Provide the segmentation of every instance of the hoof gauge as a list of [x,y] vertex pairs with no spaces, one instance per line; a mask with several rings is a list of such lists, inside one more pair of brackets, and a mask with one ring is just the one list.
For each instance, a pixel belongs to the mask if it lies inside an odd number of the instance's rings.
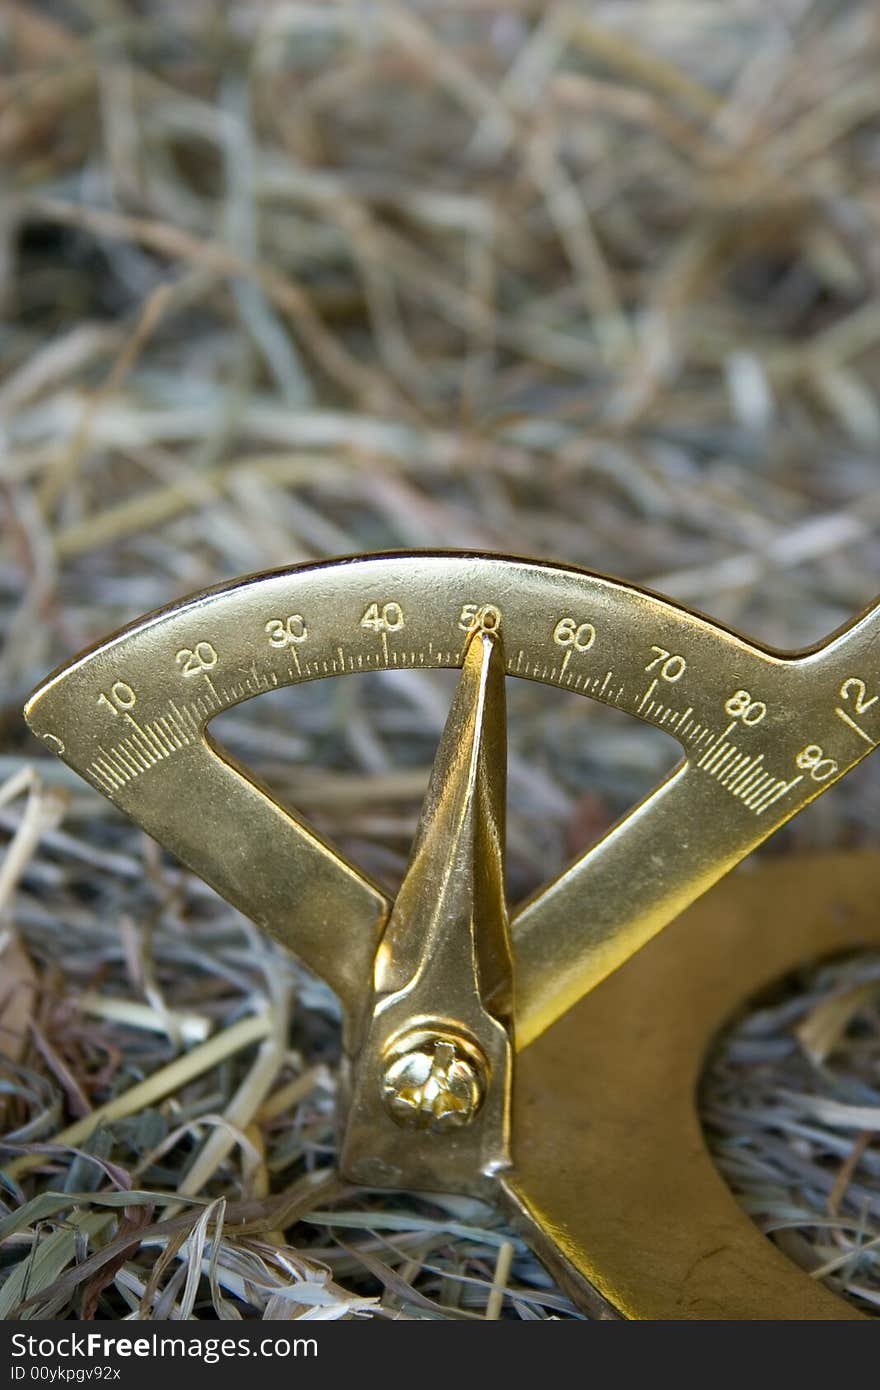
[[[772,652],[658,595],[582,570],[483,554],[401,553],[323,563],[251,576],[150,614],[54,673],[31,697],[25,714],[34,733],[83,777],[329,984],[342,1002],[349,1076],[340,1163],[346,1177],[365,1185],[475,1194],[501,1202],[560,1281],[589,1312],[655,1318],[857,1318],[861,1315],[787,1261],[741,1211],[710,1159],[696,1114],[695,1089],[713,1035],[752,994],[810,959],[879,942],[880,856],[842,854],[775,862],[712,887],[755,847],[860,761],[880,740],[880,603],[817,647],[794,653]],[[443,667],[462,670],[427,791],[406,877],[395,901],[211,742],[209,721],[227,708],[280,686],[360,671]],[[504,888],[505,675],[570,689],[663,729],[683,747],[681,764],[595,846],[525,904],[509,911]]]

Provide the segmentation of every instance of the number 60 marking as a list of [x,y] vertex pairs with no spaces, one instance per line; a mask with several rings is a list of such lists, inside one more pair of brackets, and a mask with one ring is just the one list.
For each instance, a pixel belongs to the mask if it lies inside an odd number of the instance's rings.
[[576,619],[572,617],[563,617],[557,624],[553,633],[553,640],[556,645],[563,647],[568,647],[579,653],[586,653],[592,646],[596,637],[596,629],[592,623],[585,621],[578,624]]

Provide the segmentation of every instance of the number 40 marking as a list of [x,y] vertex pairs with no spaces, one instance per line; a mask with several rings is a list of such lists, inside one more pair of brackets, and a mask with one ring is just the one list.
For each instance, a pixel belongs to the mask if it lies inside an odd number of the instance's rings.
[[377,633],[397,632],[404,627],[404,617],[402,609],[399,603],[392,601],[382,605],[381,610],[376,602],[370,604],[365,611],[361,619],[360,625]]

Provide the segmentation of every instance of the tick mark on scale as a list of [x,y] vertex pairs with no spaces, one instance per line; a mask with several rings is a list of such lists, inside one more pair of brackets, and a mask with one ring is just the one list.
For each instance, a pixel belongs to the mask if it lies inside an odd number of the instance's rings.
[[859,736],[873,747],[876,746],[875,742],[867,732],[859,725],[852,718],[848,713],[839,707],[834,710],[837,717],[855,732]]
[[638,707],[639,711],[643,710],[645,706],[651,698],[658,685],[658,680],[655,678],[643,694]]

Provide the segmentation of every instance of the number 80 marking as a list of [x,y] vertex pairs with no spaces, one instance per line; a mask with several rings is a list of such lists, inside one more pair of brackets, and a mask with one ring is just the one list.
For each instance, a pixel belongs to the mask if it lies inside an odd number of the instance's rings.
[[724,706],[725,712],[733,719],[739,719],[748,727],[753,727],[761,722],[767,713],[767,705],[761,701],[753,701],[751,695],[748,691],[740,689],[730,696]]

